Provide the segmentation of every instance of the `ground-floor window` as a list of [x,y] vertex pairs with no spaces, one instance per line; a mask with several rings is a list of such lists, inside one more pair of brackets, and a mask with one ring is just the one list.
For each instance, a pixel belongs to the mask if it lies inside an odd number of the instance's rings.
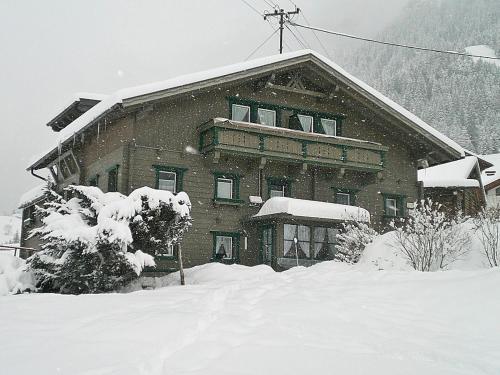
[[307,259],[322,260],[333,259],[335,252],[336,236],[339,230],[332,228],[291,224],[284,224],[284,257],[290,258]]
[[213,256],[214,260],[223,261],[237,261],[238,257],[239,247],[239,233],[223,232],[213,232]]

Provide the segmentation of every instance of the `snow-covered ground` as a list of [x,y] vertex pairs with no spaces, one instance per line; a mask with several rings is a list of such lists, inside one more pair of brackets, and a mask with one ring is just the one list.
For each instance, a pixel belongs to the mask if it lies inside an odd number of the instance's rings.
[[187,287],[175,286],[177,274],[161,280],[166,287],[123,294],[85,295],[80,296],[41,294],[0,297],[0,374],[121,374],[288,374],[419,374],[496,375],[500,373],[500,269],[426,273],[370,270],[332,262],[326,262],[310,268],[297,268],[278,274],[265,266],[250,267],[210,264],[187,270]]

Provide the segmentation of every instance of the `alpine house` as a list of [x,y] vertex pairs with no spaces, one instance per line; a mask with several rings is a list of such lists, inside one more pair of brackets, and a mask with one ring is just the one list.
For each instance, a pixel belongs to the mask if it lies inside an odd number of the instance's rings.
[[[379,229],[385,228],[393,218],[405,216],[407,209],[424,194],[416,178],[419,165],[434,165],[465,158],[465,150],[414,115],[324,57],[309,49],[264,58],[142,86],[121,90],[104,98],[91,97],[83,104],[74,102],[49,124],[56,133],[53,147],[33,160],[27,168],[33,173],[43,168],[49,168],[58,190],[70,184],[96,185],[104,191],[117,191],[127,194],[141,185],[189,194],[192,204],[193,226],[182,243],[185,265],[192,266],[212,261],[252,265],[264,263],[281,270],[297,264],[308,265],[334,257],[336,234],[342,222],[355,219],[369,221]],[[157,254],[157,271],[166,272],[177,269],[175,246]],[[23,239],[24,246],[36,246],[36,239]]]

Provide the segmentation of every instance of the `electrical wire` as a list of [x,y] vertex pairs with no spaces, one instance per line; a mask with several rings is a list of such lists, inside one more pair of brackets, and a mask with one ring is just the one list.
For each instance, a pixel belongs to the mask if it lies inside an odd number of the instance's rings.
[[263,14],[259,11],[253,6],[251,4],[245,0],[240,0],[245,4],[261,17],[263,17]]
[[299,43],[302,47],[302,48],[306,49],[308,48],[295,34],[287,24],[285,24],[285,26],[295,38]]
[[353,35],[324,29],[311,26],[302,25],[295,22],[287,21],[287,23],[296,27],[300,27],[316,31],[348,38],[360,40],[386,45],[406,48],[424,51],[455,55],[482,58],[496,60],[500,60],[500,57],[493,57],[489,56],[479,55],[464,53],[456,51],[447,51],[430,48],[408,45],[382,41],[377,40]]
[[273,31],[273,33],[266,38],[263,43],[262,43],[247,56],[244,60],[245,61],[246,61],[251,57],[264,45],[277,33],[279,29],[277,29]]
[[[318,42],[328,58],[331,59],[329,53],[324,45],[316,33],[315,29],[314,31],[313,29],[312,32],[314,36]],[[310,24],[308,20],[305,15],[303,10],[301,10],[301,14],[305,21],[308,26],[310,26]],[[296,28],[297,30],[299,29],[297,28]],[[290,1],[292,0],[288,0]]]

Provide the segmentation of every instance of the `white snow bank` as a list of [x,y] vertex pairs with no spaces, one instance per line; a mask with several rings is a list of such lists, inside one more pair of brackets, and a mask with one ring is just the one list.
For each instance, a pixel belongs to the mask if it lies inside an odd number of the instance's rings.
[[477,157],[473,156],[468,156],[462,159],[418,170],[418,181],[423,182],[424,187],[480,187],[480,182],[475,179],[469,179],[469,177],[478,163]]
[[414,272],[360,271],[346,265],[327,262],[308,268],[297,268],[281,273],[268,272],[264,267],[249,268],[212,264],[194,269],[187,276],[189,285],[124,294],[85,295],[75,296],[48,294],[36,294],[4,297],[1,302],[0,322],[9,322],[1,327],[0,346],[2,373],[9,374],[149,374],[231,375],[246,374],[345,374],[404,375],[497,375],[500,368],[500,299],[498,295],[500,269],[427,273]]
[[[407,262],[399,250],[394,236],[395,232],[392,231],[379,236],[369,245],[365,249],[356,267],[362,270],[388,270],[409,271],[413,269]],[[482,247],[477,232],[475,232],[472,221],[470,220],[461,225],[464,232],[468,232],[471,236],[470,251],[462,257],[448,266],[447,270],[477,270],[489,268],[489,264],[483,253]]]
[[[477,45],[473,46],[470,46],[465,48],[465,49],[467,53],[477,55],[489,57],[497,57],[494,49],[487,45]],[[480,60],[484,62],[490,63],[500,67],[500,60],[490,59],[486,58],[472,57],[472,58],[474,62],[478,62]]]
[[370,222],[370,215],[368,211],[362,208],[358,207],[325,202],[314,201],[283,197],[274,197],[267,200],[263,205],[259,211],[254,217],[260,217],[278,214],[285,214],[300,217],[304,217],[334,220],[354,220]]
[[10,254],[0,253],[0,296],[4,296],[13,293],[28,289],[34,289],[34,282],[30,273],[23,272],[25,263],[25,261]]

